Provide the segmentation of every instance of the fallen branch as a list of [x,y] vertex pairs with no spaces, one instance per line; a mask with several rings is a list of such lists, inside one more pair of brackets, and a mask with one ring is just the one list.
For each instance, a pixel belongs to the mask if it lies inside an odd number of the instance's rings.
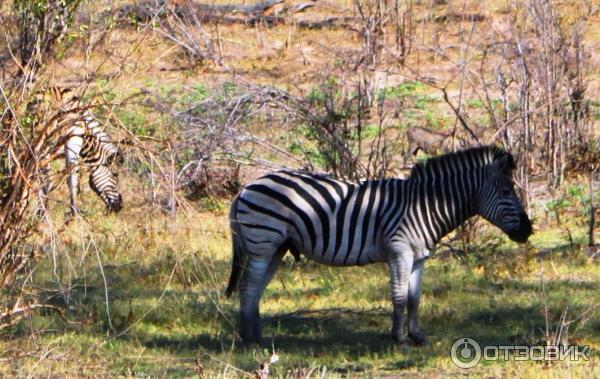
[[471,14],[467,13],[462,13],[451,12],[436,17],[432,20],[437,23],[454,22],[482,22],[487,18],[483,15],[478,13]]
[[20,306],[20,302],[18,299],[17,301],[11,310],[1,313],[0,314],[0,331],[10,327],[14,325],[22,319],[31,313],[34,309],[51,309],[57,311],[61,319],[66,322],[69,323],[66,319],[62,310],[55,306],[48,304],[33,303],[26,306]]
[[139,22],[148,22],[156,17],[163,18],[171,11],[185,19],[191,19],[198,17],[203,20],[214,19],[227,15],[240,14],[249,16],[266,15],[270,9],[279,4],[283,3],[286,0],[267,0],[253,5],[227,4],[221,5],[196,3],[187,1],[172,3],[167,0],[149,0],[134,4],[124,5],[117,10],[117,16],[120,18],[133,18]]
[[154,1],[150,0],[135,4],[123,6],[117,10],[117,18],[125,20],[134,20],[138,22],[149,22],[155,19],[165,19],[171,14],[186,22],[218,23],[228,25],[237,24],[254,25],[260,23],[271,26],[293,22],[297,27],[309,29],[338,28],[353,28],[355,17],[330,17],[320,20],[290,20],[289,15],[299,13],[316,6],[314,3],[304,3],[281,7],[283,8],[274,11],[274,7],[285,2],[285,0],[269,0],[251,5],[226,4],[220,5],[185,2],[171,6],[166,0]]
[[195,8],[196,11],[207,14],[211,13],[214,14],[239,13],[249,15],[264,14],[276,5],[283,3],[286,0],[266,0],[262,2],[252,5],[227,4],[225,5],[203,4],[190,4],[189,8]]

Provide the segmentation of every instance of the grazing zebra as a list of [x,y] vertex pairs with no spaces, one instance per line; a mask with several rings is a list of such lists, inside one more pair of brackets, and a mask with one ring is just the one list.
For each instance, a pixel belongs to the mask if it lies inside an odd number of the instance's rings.
[[408,180],[390,179],[365,181],[359,184],[337,180],[321,175],[283,171],[269,174],[244,187],[232,203],[230,214],[233,248],[233,261],[231,274],[226,292],[228,296],[239,286],[240,296],[240,335],[245,342],[259,342],[261,337],[259,322],[259,302],[265,288],[273,276],[285,253],[289,250],[295,255],[301,252],[310,258],[324,264],[338,266],[361,265],[387,261],[390,273],[393,310],[392,337],[399,343],[405,343],[403,320],[404,308],[408,306],[408,336],[416,345],[425,342],[425,336],[419,329],[417,314],[424,261],[441,238],[474,215],[480,215],[498,227],[514,241],[525,242],[532,233],[531,223],[513,189],[512,174],[515,164],[510,154],[497,147],[480,147],[437,157],[415,165]]
[[[41,92],[36,100],[35,111],[40,111],[51,104],[60,109],[61,117],[58,122],[67,125],[60,143],[64,142],[64,155],[69,176],[68,181],[70,196],[70,207],[72,215],[78,214],[77,198],[79,187],[80,160],[90,168],[89,184],[92,189],[102,200],[110,211],[119,212],[122,206],[122,198],[118,190],[117,173],[111,170],[113,162],[122,163],[123,157],[117,145],[112,142],[110,136],[104,131],[102,126],[90,110],[70,88],[64,88],[50,87],[48,90]],[[52,188],[47,179],[42,190],[44,197]],[[45,170],[47,175],[49,169],[47,166]]]

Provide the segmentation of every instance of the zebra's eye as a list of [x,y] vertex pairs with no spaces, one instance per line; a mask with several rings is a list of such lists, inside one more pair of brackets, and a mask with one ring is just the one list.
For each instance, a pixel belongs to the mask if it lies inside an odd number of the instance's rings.
[[510,196],[512,192],[510,188],[503,187],[505,188],[501,188],[500,191],[501,196],[506,197]]

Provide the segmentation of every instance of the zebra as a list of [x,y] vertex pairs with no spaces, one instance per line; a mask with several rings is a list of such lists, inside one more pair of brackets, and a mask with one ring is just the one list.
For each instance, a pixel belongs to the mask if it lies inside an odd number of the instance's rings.
[[[393,310],[391,335],[398,344],[411,341],[417,345],[425,342],[426,338],[419,326],[418,313],[421,280],[425,261],[441,238],[473,216],[479,215],[498,227],[514,241],[524,244],[533,232],[532,225],[515,192],[512,178],[515,162],[512,155],[499,147],[485,146],[439,156],[414,165],[408,179],[383,179],[352,183],[317,174],[289,171],[270,173],[245,186],[232,202],[229,214],[233,253],[232,268],[226,293],[228,297],[239,287],[240,303],[239,334],[244,342],[252,343],[261,341],[259,303],[264,290],[272,278],[287,250],[296,256],[301,253],[318,262],[334,266],[347,266],[386,262],[389,269]],[[404,311],[407,307],[408,333],[404,336]]]
[[[108,210],[114,212],[119,212],[122,207],[122,197],[118,189],[117,172],[111,169],[114,162],[121,164],[123,160],[122,152],[103,129],[102,125],[95,117],[89,108],[83,104],[79,96],[70,88],[51,87],[37,94],[33,109],[38,112],[42,111],[50,107],[59,108],[60,117],[54,122],[60,122],[67,127],[63,137],[59,139],[59,144],[64,143],[63,151],[68,175],[68,184],[70,196],[70,211],[73,216],[78,214],[77,200],[79,189],[80,161],[90,168],[89,185],[105,204]],[[53,187],[47,178],[49,167],[45,166],[43,174],[47,179],[42,187],[42,199]]]

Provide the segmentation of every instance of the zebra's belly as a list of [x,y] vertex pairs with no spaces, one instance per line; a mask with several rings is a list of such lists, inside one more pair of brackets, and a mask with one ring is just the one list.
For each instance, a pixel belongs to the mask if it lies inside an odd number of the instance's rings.
[[342,246],[335,251],[335,247],[327,249],[327,252],[317,251],[305,253],[306,256],[310,259],[326,265],[335,266],[346,266],[363,265],[380,262],[385,262],[384,250],[375,244],[371,244],[367,246],[363,246],[361,251],[361,244],[354,244],[350,247]]

